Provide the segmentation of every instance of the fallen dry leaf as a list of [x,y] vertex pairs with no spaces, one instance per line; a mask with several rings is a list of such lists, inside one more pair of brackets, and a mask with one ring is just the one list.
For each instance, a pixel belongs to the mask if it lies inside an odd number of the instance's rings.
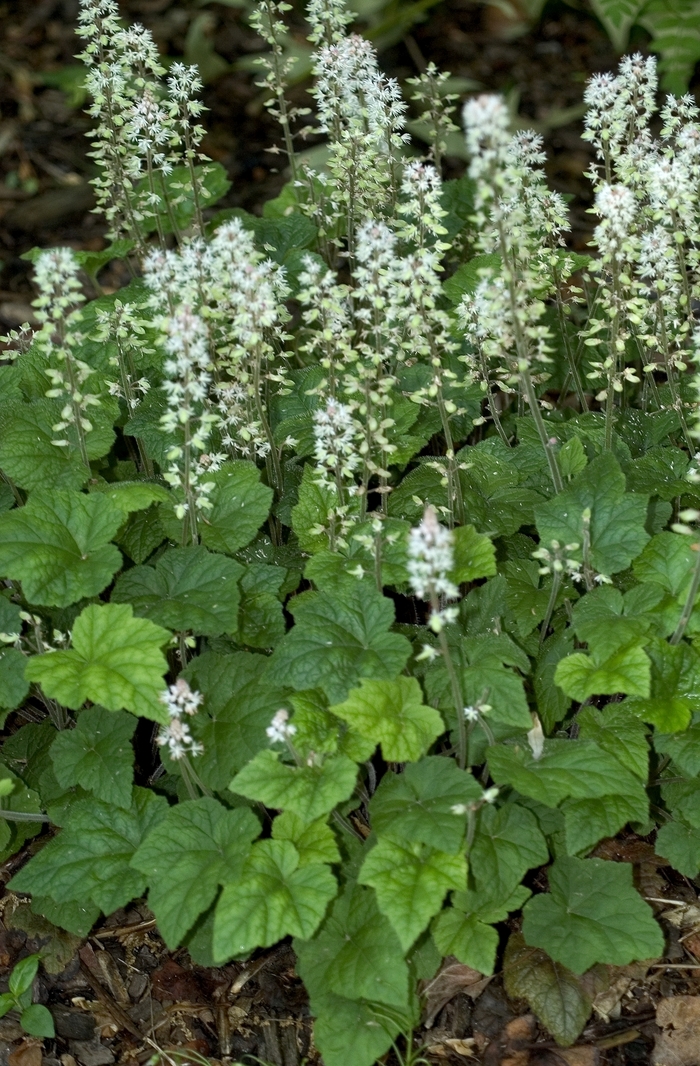
[[591,1046],[583,1046],[566,1049],[558,1049],[557,1053],[567,1064],[567,1066],[598,1066],[600,1059],[600,1054],[598,1048]]
[[474,1058],[476,1054],[474,1038],[470,1038],[464,1039],[448,1038],[427,1047],[427,1052],[439,1058],[448,1058],[455,1054],[465,1058]]
[[499,1038],[489,1043],[486,1049],[483,1060],[484,1066],[528,1066],[530,1058],[530,1048],[535,1038],[536,1032],[536,1020],[534,1015],[528,1014],[514,1019],[505,1026]]
[[656,1021],[662,1032],[657,1036],[652,1060],[655,1066],[700,1066],[700,996],[679,996],[661,999],[658,1005],[656,1015]]
[[623,967],[608,967],[610,985],[595,996],[592,1006],[597,1015],[606,1023],[620,1017],[622,1000],[632,987],[645,979],[649,969],[650,962],[639,962]]
[[464,993],[474,1000],[480,995],[492,979],[476,970],[458,962],[452,957],[448,957],[439,973],[422,989],[425,998],[424,1019],[423,1023],[426,1028],[430,1028],[440,1010],[458,994]]
[[43,1041],[39,1038],[27,1038],[13,1051],[8,1056],[8,1060],[9,1066],[41,1066],[42,1060]]

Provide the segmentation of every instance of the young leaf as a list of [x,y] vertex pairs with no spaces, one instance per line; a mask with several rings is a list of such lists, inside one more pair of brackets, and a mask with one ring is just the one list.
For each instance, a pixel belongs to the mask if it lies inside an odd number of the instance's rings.
[[268,678],[276,683],[290,685],[299,690],[321,687],[332,703],[339,703],[347,697],[349,689],[357,685],[362,678],[394,679],[404,667],[410,652],[410,644],[404,636],[388,632],[394,620],[394,604],[366,583],[358,581],[334,595],[324,592],[306,592],[296,597],[290,605],[296,624],[275,650],[270,660]]
[[313,765],[296,766],[281,762],[279,753],[264,749],[236,775],[230,785],[232,791],[247,798],[261,802],[273,809],[287,809],[309,823],[328,813],[339,803],[349,798],[356,784],[357,768],[353,761],[342,755],[328,756],[320,766]]
[[189,547],[168,549],[159,559],[155,567],[145,566],[135,567],[121,575],[116,584],[111,598],[113,603],[130,603],[138,616],[149,618],[157,624],[178,631],[188,631],[209,636],[217,636],[223,633],[235,633],[238,627],[239,590],[238,581],[245,570],[240,563],[198,545]]
[[296,814],[286,811],[275,818],[272,824],[272,838],[276,840],[287,840],[294,845],[299,855],[299,866],[311,864],[331,864],[340,862],[341,858],[333,831],[323,818],[308,824]]
[[419,843],[397,843],[382,838],[369,853],[363,864],[358,877],[359,883],[369,885],[375,889],[379,908],[387,917],[396,931],[404,951],[408,950],[433,916],[440,908],[446,894],[451,889],[464,889],[466,881],[466,862],[463,854],[452,855]]
[[50,749],[51,758],[58,783],[65,789],[77,784],[94,793],[97,799],[124,809],[131,807],[134,758],[131,740],[136,728],[136,719],[125,713],[108,711],[101,707],[93,707],[82,712],[77,721],[76,728],[58,733]]
[[472,776],[461,769],[451,760],[436,756],[431,756],[409,765],[400,774],[386,773],[370,803],[371,825],[380,837],[389,837],[401,841],[416,841],[436,847],[445,852],[456,853],[464,842],[465,820],[452,812],[454,805],[473,803],[481,798],[482,788]]
[[239,880],[253,840],[259,835],[260,825],[254,814],[247,808],[228,810],[215,799],[204,797],[195,801],[184,802],[169,810],[166,817],[147,836],[131,860],[131,865],[146,876],[149,884],[149,905],[158,920],[158,929],[171,950],[180,943],[197,919],[213,902],[219,885]]
[[12,879],[13,891],[52,897],[57,903],[68,902],[93,903],[108,915],[144,892],[146,879],[129,864],[142,840],[165,816],[168,806],[166,798],[144,789],[134,787],[132,807],[127,812],[95,800],[80,800],[72,806],[64,828],[41,849]]
[[523,935],[527,944],[543,949],[555,961],[565,965],[576,974],[581,974],[597,963],[623,966],[634,960],[656,958],[662,954],[664,946],[663,935],[650,909],[633,886],[631,865],[594,859],[581,859],[562,855],[549,870],[550,893],[533,896],[524,907]]
[[603,973],[594,970],[582,976],[578,976],[559,963],[554,961],[543,951],[527,945],[520,933],[514,933],[509,937],[504,959],[504,983],[509,996],[519,999],[525,999],[561,1047],[569,1047],[580,1034],[590,1015],[595,994],[604,987]]
[[675,819],[661,826],[658,831],[655,844],[655,851],[657,855],[669,860],[673,868],[686,877],[691,878],[697,877],[700,870],[700,829],[688,825],[680,820]]
[[432,926],[432,933],[435,944],[443,956],[452,955],[460,962],[488,976],[493,972],[499,940],[499,934],[493,926],[480,920],[478,914],[467,914],[453,906],[443,910],[438,914]]
[[87,606],[75,621],[72,633],[72,650],[61,650],[32,657],[27,663],[25,674],[28,680],[40,682],[46,695],[73,709],[79,709],[88,698],[110,710],[127,709],[135,714],[163,722],[167,721],[167,710],[158,698],[164,687],[163,676],[167,669],[167,663],[160,649],[168,638],[168,633],[148,620],[134,618],[131,605],[109,604]]
[[8,986],[10,993],[18,998],[30,989],[38,971],[41,955],[37,953],[25,957],[15,965],[9,977]]
[[453,893],[453,906],[442,910],[433,922],[432,933],[435,943],[443,956],[453,955],[461,962],[485,974],[491,974],[494,969],[499,938],[491,923],[506,921],[510,912],[518,910],[530,895],[529,890],[520,884],[508,897],[501,897],[488,886],[472,891]]
[[63,607],[99,593],[108,585],[122,562],[118,549],[110,543],[123,521],[123,514],[106,496],[57,490],[42,496],[31,494],[25,506],[0,515],[0,573],[22,582],[24,594],[30,603]]
[[648,697],[650,691],[651,663],[642,646],[635,642],[619,648],[609,655],[595,650],[590,656],[578,651],[560,660],[555,671],[555,683],[570,697],[583,703],[591,695],[624,693],[629,695]]
[[328,904],[336,893],[338,886],[328,866],[316,864],[300,866],[298,853],[290,841],[264,840],[254,845],[239,880],[225,886],[215,911],[213,950],[215,958],[220,960],[243,954],[255,948],[268,946],[289,935],[307,939],[315,932],[322,919]]
[[20,1023],[23,1030],[30,1036],[51,1039],[55,1037],[55,1029],[52,1015],[46,1006],[39,1004],[32,1004],[22,1011],[20,1018]]
[[554,541],[564,544],[578,543],[579,548],[571,551],[571,556],[581,560],[584,541],[584,511],[590,510],[590,562],[594,569],[606,575],[611,575],[627,568],[649,540],[645,527],[647,498],[625,492],[625,479],[618,463],[611,452],[607,451],[591,462],[566,490],[553,499],[541,505],[536,512],[537,527],[542,543],[547,545]]
[[415,678],[399,677],[394,680],[375,681],[361,680],[359,688],[352,689],[346,702],[331,707],[332,713],[347,722],[353,730],[381,745],[383,757],[387,761],[403,762],[417,760],[445,729],[441,716],[435,709],[424,705],[420,685]]

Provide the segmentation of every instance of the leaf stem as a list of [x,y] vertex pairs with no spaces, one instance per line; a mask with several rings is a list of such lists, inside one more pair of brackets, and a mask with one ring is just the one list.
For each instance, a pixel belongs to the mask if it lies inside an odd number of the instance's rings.
[[695,544],[691,547],[696,553],[696,562],[691,582],[683,609],[678,623],[676,629],[670,639],[669,643],[675,645],[679,643],[682,638],[691,616],[700,584],[700,544]]

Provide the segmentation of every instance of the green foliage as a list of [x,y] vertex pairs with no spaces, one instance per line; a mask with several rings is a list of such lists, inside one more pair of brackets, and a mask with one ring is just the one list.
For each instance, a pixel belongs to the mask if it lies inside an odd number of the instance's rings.
[[87,606],[75,621],[72,633],[73,648],[39,655],[28,661],[25,673],[28,680],[40,682],[45,694],[76,710],[88,699],[101,704],[111,710],[125,709],[158,721],[165,720],[166,712],[159,699],[167,664],[160,648],[168,638],[168,632],[148,620],[135,618],[130,604],[109,604]]
[[[601,840],[632,831],[654,840],[656,853],[689,879],[700,872],[700,632],[695,389],[690,374],[690,293],[698,289],[694,203],[651,205],[649,167],[639,169],[630,247],[593,259],[558,248],[561,205],[520,152],[518,167],[496,121],[483,175],[421,186],[389,117],[377,136],[374,107],[349,93],[311,172],[292,159],[292,179],[257,218],[238,208],[207,210],[228,188],[223,168],[198,157],[200,129],[189,125],[173,90],[145,77],[167,130],[159,157],[123,138],[124,125],[95,134],[96,194],[112,240],[104,252],[35,251],[37,329],[28,351],[22,335],[0,369],[0,721],[0,863],[37,837],[8,887],[33,898],[18,910],[17,927],[47,939],[47,969],[65,957],[50,923],[84,938],[100,916],[146,896],[164,941],[205,965],[223,965],[292,937],[314,1020],[314,1043],[327,1066],[373,1066],[420,1018],[420,989],[448,955],[488,976],[502,969],[508,994],[525,1000],[562,1047],[578,1038],[608,967],[662,955],[662,933],[625,864],[590,857]],[[675,85],[689,74],[697,49],[692,0],[596,0],[595,9],[620,47],[633,24],[647,26]],[[50,1036],[50,1020],[28,992],[39,960],[15,968],[0,1013],[16,1009],[28,1034]],[[431,67],[417,81],[435,114],[434,159],[452,143],[448,85]],[[273,51],[266,82],[274,109],[293,128],[301,112],[284,109],[284,54],[291,37]],[[644,275],[641,237],[669,238],[666,282]],[[92,299],[101,269],[116,257],[137,277],[122,290]],[[209,76],[221,69],[198,16],[187,45]],[[656,158],[669,163],[681,140],[670,109]],[[104,44],[120,78],[131,64],[107,27]],[[145,88],[139,77],[118,107],[120,122]],[[645,145],[643,101],[629,130]],[[624,137],[609,166],[617,184]],[[597,243],[614,240],[611,227],[597,226]],[[693,124],[684,133],[690,167]]]
[[0,995],[0,1018],[12,1010],[18,1011],[21,1028],[30,1036],[45,1038],[53,1038],[55,1034],[53,1019],[48,1008],[40,1004],[32,1004],[32,985],[37,973],[41,958],[41,954],[31,954],[19,961],[14,967],[9,977],[8,992]]

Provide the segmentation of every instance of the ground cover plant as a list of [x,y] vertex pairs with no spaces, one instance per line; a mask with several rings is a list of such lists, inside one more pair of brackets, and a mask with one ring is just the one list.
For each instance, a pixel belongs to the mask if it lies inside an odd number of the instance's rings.
[[[463,109],[470,170],[461,180],[442,183],[437,168],[455,121],[443,77],[432,66],[412,85],[432,132],[429,160],[417,157],[404,132],[405,104],[366,40],[346,32],[351,17],[337,0],[313,0],[308,11],[315,75],[313,117],[289,107],[281,48],[283,4],[262,3],[255,22],[270,46],[263,73],[292,179],[259,217],[213,207],[227,187],[221,168],[201,158],[197,71],[176,63],[166,72],[147,32],[120,24],[112,0],[85,0],[80,27],[93,105],[97,195],[113,241],[105,252],[33,251],[39,329],[18,331],[0,374],[0,633],[0,699],[7,723],[0,777],[3,858],[44,833],[9,888],[31,895],[34,912],[81,936],[104,914],[146,894],[167,946],[186,945],[195,960],[213,966],[291,937],[315,1019],[315,1042],[327,1066],[369,1066],[412,1029],[420,1014],[419,981],[431,978],[446,955],[486,974],[503,965],[509,991],[525,999],[563,1046],[577,1039],[609,966],[663,955],[662,929],[633,882],[631,866],[592,855],[599,842],[630,826],[687,878],[700,873],[700,712],[698,486],[696,463],[700,118],[692,98],[667,98],[657,116],[655,60],[634,56],[587,86],[586,136],[597,149],[594,249],[589,257],[566,250],[567,204],[545,186],[539,137],[509,131],[509,110],[497,96],[474,96]],[[114,257],[129,262],[134,280],[114,294],[100,292],[100,269]],[[300,137],[304,121],[327,136],[326,157],[311,170]]]

